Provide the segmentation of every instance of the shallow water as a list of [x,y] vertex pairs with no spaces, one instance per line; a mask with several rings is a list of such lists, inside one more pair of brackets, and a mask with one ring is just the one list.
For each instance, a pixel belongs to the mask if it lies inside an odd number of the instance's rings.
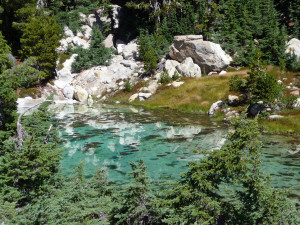
[[[202,156],[192,151],[198,149],[217,150],[224,144],[227,131],[227,127],[210,121],[207,116],[187,115],[169,110],[153,111],[146,111],[141,108],[135,108],[131,106],[111,105],[95,105],[91,107],[84,105],[52,105],[52,111],[56,113],[56,117],[59,125],[60,135],[67,150],[63,153],[62,168],[64,174],[69,175],[80,162],[84,160],[86,176],[91,177],[97,168],[106,168],[110,180],[119,184],[129,183],[130,162],[142,159],[148,167],[147,171],[153,183],[162,183],[168,181],[173,181],[179,178],[179,174],[187,170],[186,164],[192,160],[199,160]],[[291,137],[275,136],[263,136],[264,145],[263,152],[263,170],[272,176],[274,186],[291,188],[291,193],[294,197],[299,198],[300,188],[300,153],[291,155],[290,151],[295,151],[300,145],[300,141]]]

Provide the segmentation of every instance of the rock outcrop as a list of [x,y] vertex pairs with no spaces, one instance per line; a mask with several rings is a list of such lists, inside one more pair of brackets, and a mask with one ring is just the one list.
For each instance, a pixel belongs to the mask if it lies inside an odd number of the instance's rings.
[[190,57],[188,57],[179,65],[176,68],[178,71],[180,73],[187,77],[191,77],[200,78],[201,76],[201,71],[200,67],[196,64],[194,64],[193,59]]
[[300,60],[300,40],[299,40],[295,38],[294,38],[290,40],[287,45],[288,46],[286,50],[286,53],[294,54],[293,53],[297,56],[299,62]]
[[170,48],[170,54],[169,52],[171,58],[180,62],[183,62],[186,58],[190,57],[193,59],[194,63],[200,66],[201,70],[204,71],[204,69],[206,74],[212,71],[219,72],[228,67],[228,66],[232,60],[230,56],[226,54],[219,44],[216,44],[208,41],[204,41],[202,35],[189,35],[185,36],[174,36],[174,44]]

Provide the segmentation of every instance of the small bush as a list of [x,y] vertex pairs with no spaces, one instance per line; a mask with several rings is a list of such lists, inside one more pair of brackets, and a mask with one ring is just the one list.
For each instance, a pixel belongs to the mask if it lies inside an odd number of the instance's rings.
[[79,71],[81,70],[90,68],[94,66],[103,65],[108,65],[112,55],[113,51],[112,49],[106,48],[103,44],[104,37],[98,27],[94,26],[93,29],[93,38],[89,49],[77,48],[73,50],[70,52],[75,53],[79,55],[75,58],[75,62],[72,65],[72,69],[75,71]]
[[173,82],[174,81],[179,80],[181,76],[180,75],[177,70],[176,70],[173,76],[172,77]]
[[172,78],[171,78],[166,70],[164,70],[161,75],[159,80],[159,84],[160,83],[164,84],[172,82]]
[[134,89],[133,88],[132,84],[131,84],[129,79],[128,79],[125,84],[124,87],[124,91],[129,92],[130,92]]
[[292,54],[287,54],[286,62],[284,63],[286,63],[286,67],[288,71],[296,72],[300,71],[300,63],[297,58],[297,57],[294,53]]
[[37,61],[35,57],[29,57],[23,64],[16,66],[11,69],[6,70],[1,76],[6,77],[4,78],[9,79],[12,85],[12,88],[16,89],[17,88],[24,88],[26,89],[31,87],[37,84],[42,80],[46,78],[47,75],[43,72],[38,70],[37,67],[38,69]]
[[241,78],[236,75],[232,77],[229,80],[229,85],[230,91],[244,92],[246,88],[246,80]]

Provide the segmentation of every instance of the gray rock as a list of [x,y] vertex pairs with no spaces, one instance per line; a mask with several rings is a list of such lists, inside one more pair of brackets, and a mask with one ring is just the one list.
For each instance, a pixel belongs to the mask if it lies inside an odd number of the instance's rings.
[[220,107],[221,109],[224,103],[220,100],[212,104],[208,113],[210,115],[214,115],[216,112],[218,109],[219,111]]
[[164,67],[164,71],[165,69],[168,73],[170,77],[174,77],[173,76],[177,70],[176,71],[176,67],[180,65],[180,63],[174,60],[166,60]]
[[193,77],[200,78],[201,76],[201,71],[200,67],[196,64],[194,64],[193,59],[191,57],[187,57],[180,65],[179,64],[176,68],[179,72],[180,73],[187,77]]
[[255,104],[250,108],[249,112],[250,116],[255,116],[261,112],[265,110],[266,107],[265,107],[263,103],[260,102]]
[[290,40],[287,45],[288,46],[286,50],[286,53],[294,54],[293,53],[297,56],[299,62],[300,60],[300,40],[299,40],[295,38],[294,38]]
[[120,62],[121,65],[125,65],[124,66],[129,68],[133,70],[137,68],[138,67],[136,63],[134,62],[136,61],[128,60],[124,60]]
[[63,93],[65,97],[65,98],[69,99],[73,99],[74,95],[75,88],[72,86],[69,85],[67,86],[63,89]]
[[218,72],[228,67],[228,66],[233,59],[223,51],[220,45],[208,41],[204,41],[202,35],[188,35],[184,36],[174,36],[174,44],[170,48],[170,57],[175,60],[182,62],[188,57],[191,57],[196,64],[204,71],[208,73],[212,71]]
[[9,59],[9,62],[10,60],[14,67],[16,64],[16,60],[14,56],[10,53],[7,54],[7,55]]
[[47,5],[45,1],[46,0],[38,0],[37,2],[36,9],[40,10],[46,7]]
[[113,41],[114,37],[114,35],[113,34],[109,34],[103,42],[104,46],[107,48],[114,48],[115,49]]
[[124,58],[125,59],[136,59],[138,56],[138,46],[136,40],[134,40],[132,41],[126,45],[122,47],[122,55]]

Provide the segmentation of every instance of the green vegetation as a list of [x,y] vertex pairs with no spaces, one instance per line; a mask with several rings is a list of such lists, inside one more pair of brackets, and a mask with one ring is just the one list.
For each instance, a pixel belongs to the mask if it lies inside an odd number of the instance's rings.
[[[45,0],[45,9],[36,9],[36,0],[1,0],[0,5],[0,206],[0,224],[7,224],[276,224],[299,224],[299,212],[295,208],[295,203],[288,200],[284,191],[271,188],[269,178],[260,171],[261,144],[258,140],[260,134],[258,125],[262,125],[264,131],[271,133],[300,134],[300,111],[290,109],[295,98],[277,82],[279,78],[285,86],[292,82],[299,87],[299,75],[300,65],[295,55],[285,54],[287,38],[299,37],[300,0],[211,0],[176,0],[170,1],[160,0],[102,1],[94,0]],[[161,85],[156,94],[146,101],[132,103],[152,108],[166,107],[180,111],[198,113],[207,112],[213,102],[226,99],[229,93],[243,93],[246,97],[246,104],[253,105],[260,100],[272,107],[281,106],[283,118],[272,120],[266,119],[267,113],[251,120],[246,119],[246,113],[242,113],[241,118],[232,120],[233,132],[228,134],[227,141],[220,150],[211,152],[199,151],[203,156],[199,161],[190,163],[187,171],[173,184],[166,184],[166,190],[153,193],[144,162],[132,163],[132,181],[128,186],[120,188],[109,181],[105,171],[99,169],[90,180],[85,179],[83,162],[70,177],[63,176],[60,170],[61,152],[56,127],[46,107],[51,103],[45,102],[30,116],[21,116],[16,113],[17,89],[22,89],[19,96],[40,95],[39,91],[33,87],[54,77],[56,72],[71,55],[60,55],[56,52],[63,27],[67,26],[74,32],[81,31],[81,16],[92,13],[103,7],[105,15],[112,19],[113,13],[110,3],[122,5],[124,10],[122,17],[127,19],[120,22],[120,29],[115,29],[113,24],[104,23],[101,30],[94,26],[90,49],[76,48],[69,52],[78,54],[72,67],[76,71],[109,63],[113,50],[103,46],[104,34],[113,33],[115,39],[129,40],[137,38],[139,46],[139,57],[144,62],[146,75],[153,75],[161,58],[166,56],[175,35],[200,34],[207,40],[219,43],[234,59],[233,65],[250,67],[249,71],[235,71],[223,76],[206,76],[200,79],[181,78],[185,83],[178,88]],[[142,86],[147,86],[144,80],[133,87],[128,79],[124,89],[114,97],[124,102]],[[172,78],[164,71],[159,82],[163,84],[179,79],[178,73]],[[259,50],[263,53],[253,64],[253,58]],[[232,107],[240,112],[246,105]],[[16,66],[11,59],[12,54],[18,59]],[[266,64],[279,65],[280,69],[270,66]],[[219,113],[215,119],[219,120],[223,115]]]
[[60,29],[53,16],[42,15],[30,18],[23,31],[21,42],[23,45],[22,54],[22,58],[25,59],[32,56],[36,58],[38,68],[43,71],[46,77],[41,77],[44,79],[53,77],[58,57],[58,52],[57,54],[56,49],[59,45],[60,33]]
[[79,55],[75,58],[75,62],[72,65],[72,69],[76,71],[79,71],[85,69],[91,68],[92,66],[103,65],[108,65],[110,59],[113,52],[113,50],[111,49],[106,48],[103,44],[104,37],[101,32],[97,27],[93,27],[93,38],[91,42],[90,47],[89,49],[84,49],[80,47],[70,51],[73,53],[75,53]]

